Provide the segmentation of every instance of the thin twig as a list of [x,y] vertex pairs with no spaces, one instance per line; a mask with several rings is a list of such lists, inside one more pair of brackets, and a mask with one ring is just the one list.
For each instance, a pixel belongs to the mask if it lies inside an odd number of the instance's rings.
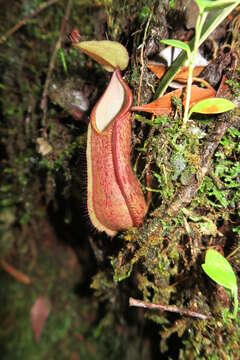
[[[137,104],[140,105],[141,101],[141,94],[142,86],[143,74],[145,65],[144,60],[144,49],[147,35],[147,31],[151,21],[153,13],[153,8],[152,11],[149,17],[145,28],[141,50],[140,55],[141,71],[139,83],[138,93],[137,100]],[[149,161],[146,175],[146,182],[148,187],[150,187],[151,180],[150,177],[150,161]],[[149,207],[151,199],[151,194],[148,190],[147,195],[147,207]],[[147,154],[148,160],[149,160],[149,150]],[[152,122],[154,118],[154,116],[153,115],[152,118]]]
[[17,31],[23,26],[30,20],[37,15],[50,6],[58,2],[60,0],[50,0],[41,4],[34,12],[27,16],[23,19],[18,22],[18,23],[8,30],[5,34],[0,37],[0,44],[2,44],[7,41],[7,39]]
[[179,307],[173,305],[169,305],[155,304],[139,300],[129,297],[129,306],[139,307],[143,308],[152,309],[156,309],[161,311],[165,311],[177,313],[188,316],[198,318],[202,320],[205,320],[209,318],[209,316],[207,315],[202,314],[198,312],[192,311],[187,309],[177,308]]
[[141,92],[142,86],[143,74],[145,65],[144,60],[144,49],[147,35],[147,31],[153,14],[153,9],[149,17],[145,28],[143,40],[141,47],[140,58],[141,67],[141,71],[139,83],[138,95],[137,100],[137,104],[140,105],[141,101]]
[[236,255],[236,253],[240,251],[240,246],[239,246],[233,250],[226,258],[229,259]]
[[[147,146],[146,156],[147,162],[146,180],[146,185],[148,187],[146,188],[151,188],[151,166],[150,149],[150,140]],[[148,210],[151,202],[151,191],[150,191],[147,189],[147,197],[146,201],[147,205],[147,208]],[[154,127],[152,126],[149,133],[148,137],[149,139],[153,136],[154,132]],[[151,118],[152,123],[153,122],[155,117],[154,113]]]
[[21,272],[13,267],[13,266],[9,264],[3,259],[1,259],[0,262],[1,267],[10,275],[16,279],[18,281],[25,284],[25,285],[29,285],[31,282],[30,278],[26,275]]
[[62,41],[64,34],[67,20],[68,20],[70,13],[72,4],[72,0],[68,0],[68,1],[64,17],[63,18],[61,24],[60,33],[50,60],[46,79],[42,96],[41,103],[41,108],[43,111],[43,117],[42,124],[45,125],[47,112],[47,95],[52,73],[54,68],[57,57],[58,52],[61,46]]

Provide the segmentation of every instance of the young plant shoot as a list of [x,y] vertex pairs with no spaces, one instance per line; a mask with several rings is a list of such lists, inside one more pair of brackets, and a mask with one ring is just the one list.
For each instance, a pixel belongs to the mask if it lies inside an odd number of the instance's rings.
[[[192,47],[185,43],[181,41],[177,40],[162,40],[161,42],[164,44],[179,48],[185,51],[187,56],[188,62],[188,77],[186,91],[186,99],[184,112],[183,123],[183,127],[186,127],[187,122],[189,118],[189,113],[191,93],[191,89],[193,77],[194,66],[195,66],[198,50],[202,42],[201,39],[202,31],[209,11],[216,9],[228,7],[230,4],[234,4],[238,5],[239,1],[223,0],[210,1],[206,0],[194,0],[198,6],[199,10],[199,16],[198,14],[195,30],[195,35],[194,42]],[[214,99],[211,100],[214,102]]]
[[214,281],[218,284],[224,287],[231,292],[232,296],[233,296],[234,306],[232,317],[236,319],[238,311],[238,292],[237,279],[232,267],[226,258],[217,251],[213,249],[208,249],[205,258],[205,263],[201,265],[205,273]]

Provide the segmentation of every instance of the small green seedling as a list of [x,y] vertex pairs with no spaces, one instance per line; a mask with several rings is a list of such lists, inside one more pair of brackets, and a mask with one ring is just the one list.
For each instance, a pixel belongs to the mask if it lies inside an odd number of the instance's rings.
[[64,53],[62,48],[59,49],[59,54],[63,68],[66,75],[68,74],[67,65]]
[[234,308],[232,316],[235,320],[238,312],[238,294],[237,279],[232,267],[226,258],[217,251],[213,249],[208,249],[205,258],[205,263],[201,265],[205,273],[214,281],[218,284],[224,287],[228,290],[230,290],[233,297],[234,304]]
[[[216,9],[210,13],[203,27],[199,42],[200,46],[209,36],[234,9],[240,2],[240,0],[234,2],[228,1],[229,5],[223,8]],[[162,96],[171,82],[174,78],[177,73],[186,60],[187,59],[187,55],[185,51],[181,51],[177,58],[169,69],[163,77],[158,86],[155,93],[155,99],[156,99]],[[189,43],[190,48],[193,49],[195,39],[193,38]]]
[[205,99],[193,105],[189,112],[188,117],[189,118],[191,117],[192,113],[209,114],[217,114],[233,110],[235,106],[231,101],[223,98],[208,98],[210,99]]
[[182,49],[186,52],[189,64],[188,67],[188,78],[186,92],[186,100],[184,112],[183,125],[185,127],[189,117],[189,108],[190,104],[191,88],[193,76],[193,72],[196,61],[198,50],[202,42],[202,31],[209,11],[217,9],[223,9],[231,4],[239,4],[239,0],[217,0],[213,1],[207,0],[195,0],[196,4],[197,4],[199,9],[199,13],[196,24],[195,31],[195,35],[194,42],[193,46],[189,46],[189,45],[181,41],[177,40],[162,40],[161,42],[168,45]]

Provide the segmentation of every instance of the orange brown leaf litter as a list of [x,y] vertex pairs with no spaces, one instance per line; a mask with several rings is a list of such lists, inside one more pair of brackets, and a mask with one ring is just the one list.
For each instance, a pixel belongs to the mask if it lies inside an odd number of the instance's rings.
[[[158,64],[153,62],[148,62],[147,67],[160,79],[162,78],[165,73],[167,69],[167,67],[166,66],[162,64]],[[183,83],[185,83],[187,82],[188,74],[188,67],[182,67],[179,71],[175,76],[173,80],[176,81]],[[203,66],[197,66],[194,68],[193,75],[194,77],[198,77],[202,71],[205,67]]]
[[[139,111],[151,113],[155,115],[168,115],[171,113],[172,105],[172,97],[181,98],[183,94],[184,89],[177,89],[148,104],[141,105],[132,107],[132,111]],[[192,84],[191,91],[190,106],[192,106],[196,103],[200,101],[205,99],[214,97],[216,95],[216,91],[212,88],[201,88],[197,86],[193,85]],[[185,102],[184,100],[183,103]]]

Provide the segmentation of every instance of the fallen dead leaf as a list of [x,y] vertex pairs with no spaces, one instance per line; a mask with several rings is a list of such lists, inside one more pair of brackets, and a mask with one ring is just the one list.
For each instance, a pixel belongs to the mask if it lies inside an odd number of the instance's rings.
[[[152,62],[148,62],[147,66],[159,79],[162,78],[165,73],[167,69],[168,68],[164,65],[159,63]],[[181,83],[186,83],[188,78],[188,67],[182,67],[176,75],[175,74],[174,81],[177,81]],[[202,71],[205,67],[206,66],[197,66],[194,68],[193,75],[194,77],[198,77]]]
[[[132,107],[131,111],[139,111],[151,113],[155,115],[169,115],[171,111],[172,107],[171,108],[172,102],[172,97],[181,98],[183,91],[183,89],[177,89],[148,104],[137,106]],[[205,99],[213,97],[216,95],[216,91],[212,88],[201,88],[197,86],[193,85],[191,88],[191,93],[190,106],[193,106],[195,103]],[[184,100],[183,103],[185,102]]]
[[49,301],[46,297],[42,296],[41,296],[36,299],[36,300],[31,309],[30,315],[32,327],[34,335],[35,342],[38,343],[40,339],[45,323],[49,315],[50,311],[50,305]]

